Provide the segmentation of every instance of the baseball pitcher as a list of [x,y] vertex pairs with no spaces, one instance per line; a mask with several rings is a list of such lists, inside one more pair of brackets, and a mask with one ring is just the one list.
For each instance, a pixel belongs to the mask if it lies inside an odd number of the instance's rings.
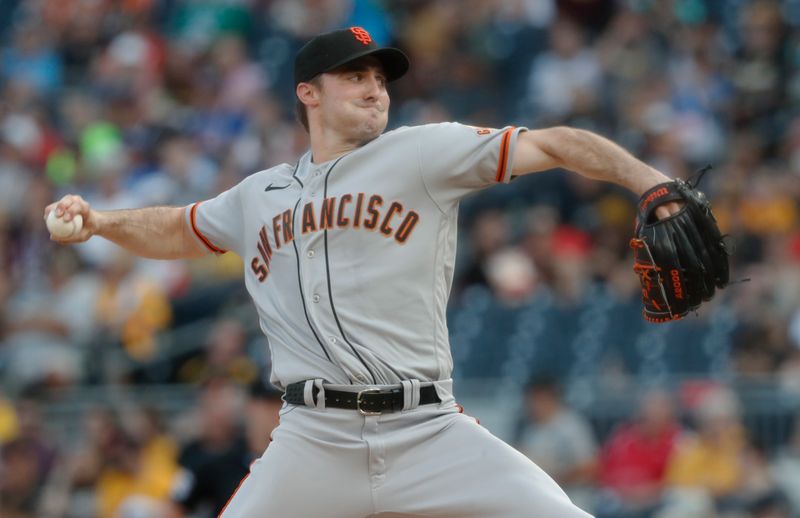
[[[564,518],[589,516],[574,505],[545,472],[459,410],[451,380],[452,363],[445,312],[453,276],[459,201],[466,195],[514,177],[560,167],[594,179],[615,182],[640,195],[669,179],[597,134],[565,127],[531,130],[521,127],[486,129],[448,122],[386,131],[390,101],[386,85],[406,73],[410,62],[401,50],[378,46],[364,29],[353,27],[316,36],[296,54],[294,77],[299,118],[310,134],[310,150],[294,164],[281,164],[253,174],[226,192],[183,208],[163,207],[108,212],[94,211],[79,195],[69,195],[44,209],[67,221],[81,215],[84,224],[74,236],[53,238],[62,243],[80,242],[99,235],[143,257],[167,259],[190,258],[233,251],[243,259],[245,283],[271,347],[272,383],[285,392],[280,424],[273,433],[273,442],[254,464],[223,512],[223,517],[346,518],[381,516],[418,516],[464,518]],[[655,210],[662,220],[682,209],[677,201],[667,201]]]

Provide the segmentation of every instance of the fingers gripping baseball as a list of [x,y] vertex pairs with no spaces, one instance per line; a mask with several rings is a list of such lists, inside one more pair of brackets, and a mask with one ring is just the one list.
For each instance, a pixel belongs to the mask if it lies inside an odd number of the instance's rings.
[[44,211],[44,218],[52,240],[63,244],[76,243],[86,241],[95,233],[96,215],[91,209],[89,204],[79,195],[66,195],[60,200],[47,206]]

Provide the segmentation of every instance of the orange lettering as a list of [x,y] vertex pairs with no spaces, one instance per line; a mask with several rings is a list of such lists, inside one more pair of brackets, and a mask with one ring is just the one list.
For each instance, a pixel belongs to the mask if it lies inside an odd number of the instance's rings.
[[383,198],[379,195],[373,195],[370,199],[367,209],[367,211],[370,215],[369,219],[364,221],[364,227],[372,231],[376,227],[380,214],[377,208],[383,205]]
[[346,205],[352,201],[352,195],[348,194],[343,194],[340,199],[337,220],[337,226],[341,228],[347,226],[349,222],[349,218],[344,217],[344,209]]
[[253,257],[251,263],[251,268],[254,274],[256,275],[259,282],[263,282],[268,275],[268,271],[266,267],[262,264],[260,262],[257,257]]
[[281,248],[281,244],[279,236],[281,229],[281,222],[280,224],[281,217],[281,213],[273,217],[273,229],[275,245],[276,250]]
[[380,232],[389,237],[392,234],[393,230],[389,225],[390,219],[394,216],[395,212],[402,212],[403,207],[400,203],[396,202],[392,202],[386,214],[380,227]]
[[683,294],[682,285],[679,272],[676,268],[670,271],[672,281],[674,294],[677,299],[682,299],[684,298]]
[[303,211],[302,233],[306,234],[309,232],[314,232],[317,230],[316,225],[314,214],[313,202],[309,202],[304,206]]
[[284,243],[289,244],[293,239],[293,222],[292,213],[291,209],[288,209],[282,213]]
[[405,243],[409,236],[410,236],[419,220],[419,216],[417,212],[413,211],[410,211],[403,220],[397,230],[394,237],[397,242],[401,244]]
[[360,227],[361,216],[364,197],[364,193],[359,193],[357,199],[354,214],[353,226],[356,228]]
[[334,221],[333,217],[335,206],[336,200],[336,196],[331,198],[325,198],[322,203],[319,228],[321,230],[334,227]]

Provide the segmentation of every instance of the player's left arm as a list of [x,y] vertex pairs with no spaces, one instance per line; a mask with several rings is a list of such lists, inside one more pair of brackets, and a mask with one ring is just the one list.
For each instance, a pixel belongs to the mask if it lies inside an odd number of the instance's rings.
[[[519,134],[513,154],[512,175],[517,176],[558,168],[570,170],[588,178],[616,183],[640,195],[657,184],[670,181],[670,178],[636,158],[617,144],[597,134],[584,130],[560,126],[551,128],[525,131]],[[669,203],[657,209],[658,217],[664,217],[679,210],[675,203]]]

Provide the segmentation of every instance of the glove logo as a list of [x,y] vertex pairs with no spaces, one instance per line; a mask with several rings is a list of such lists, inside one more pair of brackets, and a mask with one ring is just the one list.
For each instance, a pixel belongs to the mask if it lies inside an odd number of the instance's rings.
[[669,191],[665,186],[654,191],[647,196],[640,204],[640,210],[643,210],[647,205],[651,203],[656,199],[667,194]]
[[682,285],[680,278],[680,273],[676,268],[670,271],[673,286],[674,294],[676,299],[684,299]]

